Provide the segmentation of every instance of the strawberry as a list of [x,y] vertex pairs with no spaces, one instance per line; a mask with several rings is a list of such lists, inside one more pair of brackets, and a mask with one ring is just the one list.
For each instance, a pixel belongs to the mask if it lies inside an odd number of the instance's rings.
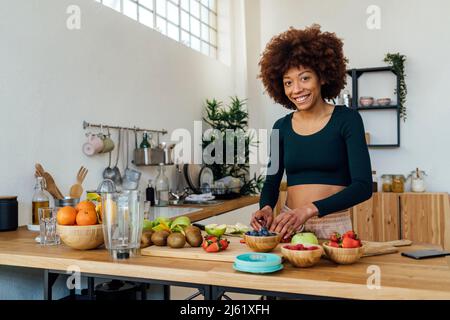
[[330,241],[335,242],[339,242],[341,238],[341,235],[337,232],[333,232],[333,233],[330,237]]
[[246,244],[245,239],[241,239],[240,242],[241,244],[245,244],[245,242]]
[[207,246],[205,250],[210,253],[213,252],[218,252],[220,251],[220,247],[218,242],[213,242],[215,243],[211,243],[208,247]]
[[229,245],[230,242],[226,239],[220,239],[219,242],[221,251],[222,250],[226,250]]
[[218,237],[212,235],[209,235],[205,236],[205,239],[208,241],[214,242],[218,242]]
[[316,246],[309,246],[311,247],[306,247],[307,250],[315,250],[319,248]]
[[358,240],[353,239],[349,237],[347,237],[343,239],[342,246],[344,248],[356,248],[360,247],[360,241]]
[[351,231],[347,231],[342,237],[342,238],[346,238],[357,239],[357,235],[354,231],[350,230]]
[[330,241],[328,244],[329,246],[339,248],[339,243],[334,241]]
[[210,242],[209,241],[205,239],[202,243],[201,247],[205,249],[209,246]]

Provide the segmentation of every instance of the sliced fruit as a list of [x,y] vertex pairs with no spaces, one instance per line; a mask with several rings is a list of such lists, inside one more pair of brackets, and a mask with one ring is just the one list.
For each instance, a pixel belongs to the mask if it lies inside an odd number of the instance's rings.
[[227,228],[227,225],[224,224],[220,225],[214,224],[210,224],[205,226],[205,230],[208,234],[213,235],[218,237],[222,236],[225,232]]

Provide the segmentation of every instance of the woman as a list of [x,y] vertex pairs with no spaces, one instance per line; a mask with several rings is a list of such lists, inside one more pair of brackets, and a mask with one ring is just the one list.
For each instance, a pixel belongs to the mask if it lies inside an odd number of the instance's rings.
[[[259,63],[261,70],[260,76],[267,92],[275,102],[295,111],[276,121],[272,129],[270,161],[265,183],[262,190],[259,210],[252,215],[251,226],[257,230],[264,226],[286,238],[303,229],[314,232],[319,238],[328,238],[333,231],[344,233],[352,228],[351,218],[349,208],[370,198],[372,194],[372,181],[370,157],[366,143],[363,122],[358,112],[346,107],[329,104],[324,100],[337,97],[346,84],[346,59],[343,53],[343,42],[333,33],[321,32],[320,26],[314,25],[303,30],[291,29],[271,39],[266,48]],[[277,217],[273,218],[273,210],[278,200],[280,183],[283,175],[286,169],[288,190],[286,204]],[[278,154],[272,153],[274,143],[279,144]],[[269,174],[272,164],[275,168],[275,174]]]

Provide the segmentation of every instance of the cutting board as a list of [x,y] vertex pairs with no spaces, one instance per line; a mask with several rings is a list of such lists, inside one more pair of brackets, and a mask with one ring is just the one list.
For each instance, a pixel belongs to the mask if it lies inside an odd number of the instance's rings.
[[[142,249],[141,250],[141,255],[157,257],[162,257],[177,258],[199,260],[233,262],[238,255],[245,253],[251,252],[252,250],[244,244],[240,243],[241,238],[233,237],[227,238],[230,242],[229,246],[225,251],[214,253],[208,253],[201,247],[191,247],[187,244],[184,248],[175,249],[167,246],[155,246],[155,245]],[[396,246],[400,246],[411,245],[411,241],[407,240],[398,240],[400,241],[382,242],[363,242],[366,247],[364,256],[370,256],[394,253],[398,251]],[[281,244],[270,253],[281,255],[281,246],[286,244]]]

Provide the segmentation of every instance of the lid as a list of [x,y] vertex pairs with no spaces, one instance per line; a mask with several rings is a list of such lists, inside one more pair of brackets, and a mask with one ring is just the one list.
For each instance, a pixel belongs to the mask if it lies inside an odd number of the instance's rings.
[[244,272],[255,273],[270,273],[278,271],[282,269],[283,269],[283,264],[275,265],[277,266],[264,267],[244,266],[234,263],[233,268],[238,271]]
[[270,267],[277,266],[281,264],[281,258],[279,255],[268,253],[246,253],[237,256],[235,260],[235,264],[239,266],[263,267]]
[[17,198],[17,196],[0,196],[0,200],[16,200]]

